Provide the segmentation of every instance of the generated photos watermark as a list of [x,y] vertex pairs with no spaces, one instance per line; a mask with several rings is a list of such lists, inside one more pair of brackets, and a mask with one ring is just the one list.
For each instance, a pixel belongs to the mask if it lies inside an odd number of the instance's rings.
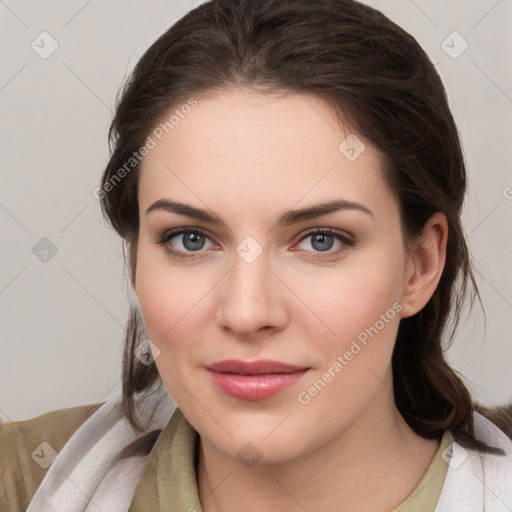
[[327,369],[317,381],[306,390],[299,392],[297,397],[300,404],[306,405],[324,389],[354,358],[358,354],[367,346],[370,337],[372,340],[403,308],[402,304],[395,302],[385,313],[380,315],[379,319],[371,326],[366,328],[357,335],[356,339],[352,340],[350,347],[342,355],[338,355],[335,361]]
[[152,130],[151,134],[147,138],[145,144],[136,151],[133,152],[131,157],[127,159],[123,166],[113,173],[102,187],[96,187],[93,192],[95,199],[102,199],[109,192],[115,188],[115,186],[135,168],[139,165],[142,160],[153,150],[166,134],[170,133],[198,104],[197,100],[192,97],[184,104],[179,108],[175,109],[172,115],[166,121],[162,122]]

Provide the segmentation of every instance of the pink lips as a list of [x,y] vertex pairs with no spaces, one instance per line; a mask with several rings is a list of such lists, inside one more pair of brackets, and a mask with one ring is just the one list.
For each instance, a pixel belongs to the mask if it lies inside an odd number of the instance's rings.
[[303,377],[309,368],[295,366],[273,360],[264,360],[249,362],[234,360],[226,360],[209,365],[207,368],[215,385],[228,396],[244,400],[261,400],[272,396],[290,387]]

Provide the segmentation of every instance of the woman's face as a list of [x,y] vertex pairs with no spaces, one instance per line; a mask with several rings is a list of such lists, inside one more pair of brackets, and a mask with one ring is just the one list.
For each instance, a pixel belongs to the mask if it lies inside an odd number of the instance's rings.
[[[195,108],[184,108],[173,128],[155,130],[151,136],[156,145],[143,160],[139,182],[140,230],[137,253],[136,290],[150,340],[154,343],[157,369],[167,389],[194,428],[210,446],[231,457],[253,456],[267,462],[285,461],[324,445],[344,432],[378,422],[393,408],[391,358],[400,318],[409,315],[403,305],[406,284],[415,270],[404,253],[398,207],[383,178],[379,154],[366,140],[340,128],[330,108],[317,97],[305,95],[269,96],[247,90],[233,90],[198,98]],[[274,365],[241,368],[236,362],[212,371],[213,364],[228,360],[242,362],[269,360],[293,366],[287,369]],[[326,208],[322,215],[312,215],[321,204],[337,202],[339,208]],[[149,208],[159,200],[182,204],[181,211],[175,206]],[[168,233],[179,228],[189,230],[185,233]]]

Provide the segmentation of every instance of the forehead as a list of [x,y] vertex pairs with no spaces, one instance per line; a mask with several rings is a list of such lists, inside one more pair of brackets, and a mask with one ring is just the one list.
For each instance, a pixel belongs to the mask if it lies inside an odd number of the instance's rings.
[[151,135],[155,146],[145,157],[141,164],[139,186],[139,201],[142,212],[155,201],[167,197],[225,212],[238,216],[281,210],[294,206],[306,206],[310,203],[340,198],[389,209],[392,199],[382,174],[380,153],[360,135],[353,133],[345,126],[340,124],[332,109],[317,96],[303,94],[269,95],[248,90],[234,89],[197,97],[195,107],[181,110],[178,104],[163,119],[164,124],[174,114],[173,122],[157,126]]

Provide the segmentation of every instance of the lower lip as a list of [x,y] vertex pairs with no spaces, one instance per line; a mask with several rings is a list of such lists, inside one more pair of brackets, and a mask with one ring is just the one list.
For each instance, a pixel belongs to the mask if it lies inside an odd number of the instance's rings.
[[255,401],[265,399],[277,394],[293,385],[301,379],[308,369],[291,373],[279,373],[256,375],[243,375],[237,374],[216,372],[208,370],[215,385],[227,395],[238,399]]

